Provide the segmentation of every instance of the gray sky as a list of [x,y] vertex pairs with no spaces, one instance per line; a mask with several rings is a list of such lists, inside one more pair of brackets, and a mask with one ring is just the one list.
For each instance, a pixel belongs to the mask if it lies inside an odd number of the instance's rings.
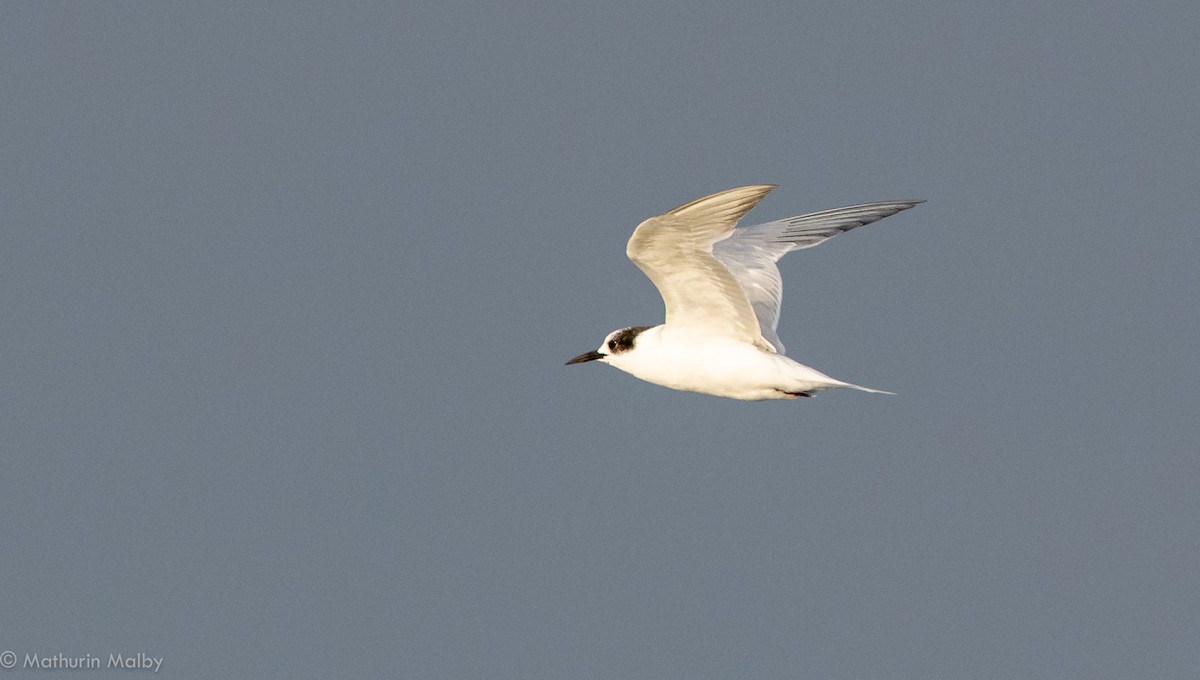
[[[163,659],[160,677],[645,678],[1195,678],[1200,665],[1200,160],[1200,4],[1181,3],[776,3],[398,3],[392,4],[12,3],[0,10],[0,309],[0,433],[0,652],[72,656],[146,653]],[[600,365],[561,366],[618,327],[661,322],[658,294],[624,256],[624,242],[638,221],[710,192],[764,181],[781,185],[751,216],[756,222],[858,202],[924,197],[928,204],[785,259],[781,336],[793,357],[835,377],[900,393],[895,398],[840,390],[797,402],[743,403],[665,390]]]

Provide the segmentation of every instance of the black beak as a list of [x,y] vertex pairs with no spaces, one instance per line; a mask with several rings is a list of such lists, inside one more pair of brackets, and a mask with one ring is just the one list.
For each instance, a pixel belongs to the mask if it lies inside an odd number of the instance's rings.
[[578,356],[567,361],[565,365],[569,365],[587,362],[604,358],[607,355],[594,351],[592,351]]

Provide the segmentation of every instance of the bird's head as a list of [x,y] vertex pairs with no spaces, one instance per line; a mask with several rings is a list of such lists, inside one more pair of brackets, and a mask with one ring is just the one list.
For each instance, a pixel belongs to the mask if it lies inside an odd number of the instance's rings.
[[597,360],[608,363],[612,357],[626,353],[634,349],[639,335],[650,327],[646,326],[635,326],[617,330],[608,334],[598,350],[582,354],[566,362],[566,365],[577,364]]

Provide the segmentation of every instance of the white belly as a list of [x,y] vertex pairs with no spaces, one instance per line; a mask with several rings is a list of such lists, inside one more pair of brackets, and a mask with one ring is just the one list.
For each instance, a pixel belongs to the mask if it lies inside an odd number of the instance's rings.
[[780,355],[766,352],[750,344],[719,338],[692,338],[659,326],[639,335],[635,352],[607,357],[608,363],[643,380],[669,388],[743,400],[788,399],[821,390],[846,384]]

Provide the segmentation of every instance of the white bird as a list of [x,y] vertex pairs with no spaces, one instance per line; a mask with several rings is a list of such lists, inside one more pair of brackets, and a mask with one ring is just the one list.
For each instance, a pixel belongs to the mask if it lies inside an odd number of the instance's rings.
[[739,219],[761,201],[776,185],[753,185],[723,191],[693,201],[640,223],[627,244],[627,256],[651,279],[665,302],[666,316],[664,325],[627,327],[610,333],[599,348],[569,360],[567,365],[599,360],[643,380],[669,388],[743,400],[787,399],[812,396],[817,391],[836,387],[847,387],[874,393],[892,394],[840,381],[782,355],[785,350],[776,333],[782,297],[782,281],[775,262],[792,250],[812,247],[836,235],[879,220],[923,202],[919,200],[889,201],[850,206],[734,229]]

